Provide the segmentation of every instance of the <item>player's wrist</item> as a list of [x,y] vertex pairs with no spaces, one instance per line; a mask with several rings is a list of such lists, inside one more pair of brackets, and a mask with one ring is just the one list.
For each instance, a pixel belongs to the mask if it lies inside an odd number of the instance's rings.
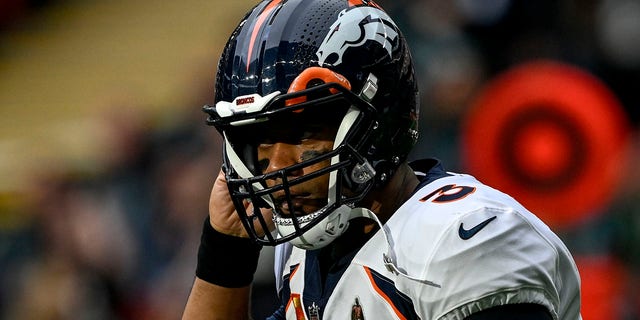
[[253,277],[257,267],[259,255],[262,246],[256,243],[251,238],[242,238],[224,234],[217,231],[211,226],[208,216],[204,223],[198,255],[196,272],[196,276],[204,281],[224,287],[235,288],[247,286],[253,281]]

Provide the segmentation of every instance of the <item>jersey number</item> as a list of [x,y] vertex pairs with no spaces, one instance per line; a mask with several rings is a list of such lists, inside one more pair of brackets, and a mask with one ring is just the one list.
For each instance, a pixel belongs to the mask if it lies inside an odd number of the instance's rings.
[[454,184],[450,184],[442,187],[436,190],[422,198],[418,201],[424,202],[429,201],[436,203],[443,203],[455,201],[460,200],[464,198],[475,191],[476,189],[475,187],[463,186],[458,186]]

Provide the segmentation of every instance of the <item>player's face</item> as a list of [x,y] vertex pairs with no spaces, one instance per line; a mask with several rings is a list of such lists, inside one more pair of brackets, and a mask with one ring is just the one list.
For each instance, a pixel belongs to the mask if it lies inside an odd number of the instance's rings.
[[[293,121],[271,123],[267,132],[261,135],[257,148],[258,163],[261,173],[269,173],[310,160],[325,153],[332,151],[338,125],[337,118],[322,116],[312,112],[309,116],[301,115]],[[284,215],[296,214],[301,215],[308,214],[318,210],[327,204],[329,174],[323,175],[293,186],[289,187],[293,208],[285,200],[285,190],[279,191],[273,194],[277,209]],[[331,160],[321,162],[306,166],[296,171],[291,171],[288,179],[300,177],[316,171],[329,165]],[[282,181],[274,180],[265,181],[269,187],[282,183]]]
[[[260,168],[263,173],[269,173],[309,160],[332,150],[336,128],[323,128],[310,126],[294,138],[272,140],[267,139],[258,145],[258,156]],[[294,208],[290,208],[284,198],[286,192],[280,191],[274,194],[276,207],[285,215],[295,214],[302,215],[316,211],[327,204],[327,200],[329,176],[326,174],[297,185],[292,186],[289,190]],[[299,170],[291,172],[289,179],[306,175],[329,165],[330,159],[312,165],[303,167]],[[267,185],[272,186],[283,181],[268,180]],[[287,135],[286,130],[275,129],[281,133]]]

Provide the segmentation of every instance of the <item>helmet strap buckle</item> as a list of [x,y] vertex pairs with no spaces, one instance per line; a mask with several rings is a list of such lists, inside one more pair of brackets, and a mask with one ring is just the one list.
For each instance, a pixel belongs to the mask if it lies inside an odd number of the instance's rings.
[[378,88],[378,79],[374,74],[370,73],[369,74],[367,78],[359,95],[363,99],[368,102],[371,102],[377,92]]
[[356,164],[353,169],[351,173],[351,177],[352,181],[358,184],[364,183],[370,180],[375,176],[376,172],[372,165],[366,160],[361,164]]

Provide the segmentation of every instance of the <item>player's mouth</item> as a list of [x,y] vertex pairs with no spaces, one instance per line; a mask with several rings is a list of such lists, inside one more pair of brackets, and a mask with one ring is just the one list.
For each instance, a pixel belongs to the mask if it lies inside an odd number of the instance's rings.
[[296,195],[291,197],[291,201],[286,201],[286,197],[283,197],[275,199],[275,206],[277,210],[284,217],[289,217],[293,215],[300,216],[304,215],[309,214],[318,210],[326,203],[326,200],[322,200],[318,199],[310,198],[310,195]]

